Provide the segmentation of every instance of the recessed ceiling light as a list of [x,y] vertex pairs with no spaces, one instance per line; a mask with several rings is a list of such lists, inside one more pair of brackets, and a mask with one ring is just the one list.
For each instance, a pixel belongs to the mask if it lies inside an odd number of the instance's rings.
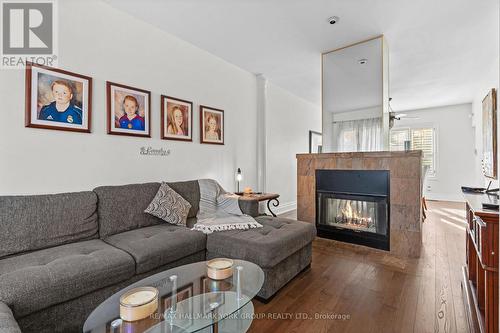
[[358,60],[358,62],[360,65],[364,65],[367,64],[368,60],[368,59],[363,58],[363,59]]
[[337,16],[332,16],[327,19],[327,20],[329,24],[333,25],[339,22],[340,18]]

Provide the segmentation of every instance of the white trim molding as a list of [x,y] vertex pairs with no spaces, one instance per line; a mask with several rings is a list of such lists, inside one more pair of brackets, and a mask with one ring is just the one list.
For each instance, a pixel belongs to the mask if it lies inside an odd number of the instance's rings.
[[266,177],[267,155],[267,136],[266,132],[267,116],[266,107],[267,101],[267,89],[268,83],[266,78],[261,74],[256,74],[257,84],[257,160],[257,187],[259,192],[266,192]]
[[[293,202],[282,203],[277,207],[272,207],[272,202],[271,204],[271,208],[276,215],[278,215],[286,213],[297,209],[297,201],[291,201]],[[266,209],[267,211],[267,206]]]

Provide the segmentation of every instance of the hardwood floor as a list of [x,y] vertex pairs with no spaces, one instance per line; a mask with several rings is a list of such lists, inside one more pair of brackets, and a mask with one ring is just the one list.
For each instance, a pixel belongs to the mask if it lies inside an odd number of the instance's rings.
[[[310,270],[302,273],[281,290],[272,301],[267,304],[254,301],[256,315],[249,332],[257,333],[266,332],[337,332],[400,332],[467,332],[467,326],[461,293],[461,268],[465,261],[465,205],[458,203],[428,201],[427,219],[423,224],[423,246],[421,259],[401,259],[363,249],[354,251],[336,247],[332,241],[321,239],[315,240],[313,244],[313,261]],[[285,217],[295,218],[292,213]]]

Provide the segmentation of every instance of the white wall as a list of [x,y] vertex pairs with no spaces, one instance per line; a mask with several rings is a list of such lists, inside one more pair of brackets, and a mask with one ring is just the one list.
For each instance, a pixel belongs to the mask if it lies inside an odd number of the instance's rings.
[[278,212],[296,209],[296,194],[297,188],[296,153],[309,153],[309,130],[321,132],[321,115],[320,106],[312,104],[270,83],[267,88],[266,107],[267,120],[266,129],[267,142],[266,185],[266,191],[280,193],[280,206]]
[[[483,153],[482,146],[483,148],[482,117],[482,101],[492,88],[497,88],[497,105],[499,101],[500,93],[498,90],[499,84],[499,68],[500,58],[497,58],[493,63],[484,65],[485,69],[483,71],[484,77],[483,81],[479,83],[474,100],[472,104],[472,111],[473,115],[471,122],[474,129],[475,145],[475,170],[476,180],[478,184],[486,186],[490,180],[484,177],[482,170],[482,164],[481,164]],[[493,182],[492,188],[494,187],[498,187],[498,180]],[[500,117],[496,118],[500,121]],[[500,132],[500,125],[498,129]],[[500,114],[499,110],[497,114]]]
[[383,112],[382,106],[368,107],[370,108],[359,109],[343,112],[333,113],[333,121],[349,121],[366,119],[375,118],[381,117]]
[[[87,190],[99,185],[167,180],[172,181],[208,177],[217,179],[229,190],[235,190],[234,175],[237,166],[245,171],[245,185],[254,187],[257,182],[255,169],[256,146],[256,80],[255,76],[177,38],[115,9],[100,1],[84,1],[67,0],[59,2],[59,67],[71,71],[93,77],[92,134],[24,128],[24,70],[2,70],[0,74],[0,99],[2,103],[1,115],[3,124],[0,134],[0,194],[46,193],[66,191]],[[107,80],[152,91],[152,139],[106,135],[105,118],[105,84]],[[160,93],[194,101],[194,134],[192,143],[160,140]],[[199,104],[208,105],[225,110],[225,146],[201,145],[199,141]],[[143,146],[171,148],[172,154],[168,157],[141,157],[138,149]]]
[[472,112],[472,104],[462,104],[449,106],[410,111],[404,111],[405,114],[420,119],[406,119],[395,122],[394,128],[403,127],[433,127],[436,129],[437,149],[437,168],[435,177],[428,177],[424,189],[424,193],[427,199],[459,201],[463,201],[460,186],[474,186],[483,185],[477,183],[475,172],[474,143],[474,132],[470,122],[470,116]]

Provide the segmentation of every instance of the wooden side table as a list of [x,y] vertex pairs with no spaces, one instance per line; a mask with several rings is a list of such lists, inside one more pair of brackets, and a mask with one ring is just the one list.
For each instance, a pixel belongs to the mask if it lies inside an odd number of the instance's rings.
[[272,204],[273,207],[278,207],[279,205],[279,201],[278,199],[280,195],[275,193],[258,193],[244,194],[236,193],[241,196],[240,197],[241,200],[249,200],[261,202],[262,201],[267,201],[267,208],[273,217],[277,216],[271,209],[270,205]]

